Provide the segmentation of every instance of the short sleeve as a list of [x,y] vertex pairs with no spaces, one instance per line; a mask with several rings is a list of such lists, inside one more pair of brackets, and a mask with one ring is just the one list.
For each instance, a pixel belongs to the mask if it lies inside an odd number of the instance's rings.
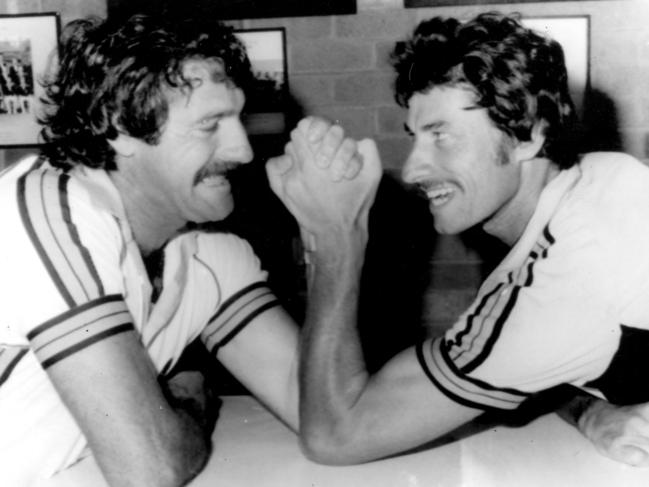
[[572,221],[561,223],[554,227],[547,226],[522,265],[514,270],[500,271],[485,282],[472,306],[444,337],[421,344],[418,351],[419,360],[427,375],[448,397],[463,404],[484,409],[514,409],[531,394],[564,383],[580,385],[599,376],[605,369],[619,341],[618,305],[615,301],[615,283],[609,279],[611,262],[591,230]]
[[46,367],[110,335],[132,329],[132,321],[123,299],[123,282],[120,271],[120,255],[123,244],[118,224],[110,212],[101,210],[94,205],[89,194],[70,175],[52,170],[29,170],[15,180],[15,211],[7,210],[5,222],[14,229],[2,242],[3,258],[9,271],[2,279],[5,313],[9,330],[5,343],[18,344],[22,340],[27,340],[41,362]]
[[267,285],[267,272],[261,269],[261,263],[248,242],[234,235],[222,234],[217,237],[209,233],[198,236],[199,257],[215,274],[221,290],[221,298],[219,306],[211,317],[207,326],[201,336],[208,349],[213,352],[226,344],[250,322],[265,311],[281,304]]

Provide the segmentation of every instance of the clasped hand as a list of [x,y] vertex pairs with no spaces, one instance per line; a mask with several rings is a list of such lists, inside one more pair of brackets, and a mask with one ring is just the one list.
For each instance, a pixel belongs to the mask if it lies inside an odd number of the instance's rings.
[[618,406],[612,405],[605,401],[600,400],[594,402],[581,416],[578,421],[578,425],[583,434],[591,440],[599,452],[617,461],[630,465],[642,467],[649,467],[649,409],[646,404],[627,406]]
[[348,231],[358,225],[366,225],[369,209],[373,202],[381,175],[381,166],[376,145],[369,138],[358,142],[345,136],[342,128],[317,118],[308,117],[300,121],[291,134],[291,139],[285,149],[285,154],[269,160],[266,167],[271,188],[297,220],[302,229],[316,236],[334,231]]

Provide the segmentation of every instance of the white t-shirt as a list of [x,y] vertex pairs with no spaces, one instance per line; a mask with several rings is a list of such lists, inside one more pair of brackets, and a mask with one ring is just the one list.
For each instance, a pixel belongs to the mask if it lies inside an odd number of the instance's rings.
[[222,233],[191,232],[177,237],[166,246],[162,293],[153,305],[151,301],[152,287],[128,223],[117,191],[105,171],[79,167],[66,174],[33,156],[9,168],[0,177],[0,221],[4,230],[0,242],[0,295],[2,299],[0,330],[0,475],[2,485],[26,486],[34,479],[52,474],[77,460],[86,446],[85,439],[51,383],[47,373],[48,367],[109,336],[136,328],[159,373],[169,370],[180,356],[185,346],[200,335],[211,351],[221,346],[258,314],[279,303],[265,284],[267,275],[248,243],[233,235]]
[[588,155],[575,167],[562,171],[544,189],[535,212],[518,242],[482,285],[473,304],[444,336],[423,342],[416,350],[424,371],[442,392],[459,403],[484,409],[513,409],[532,394],[563,383],[575,385],[618,404],[649,402],[649,382],[645,379],[649,364],[649,168],[629,156],[616,153],[595,153]]

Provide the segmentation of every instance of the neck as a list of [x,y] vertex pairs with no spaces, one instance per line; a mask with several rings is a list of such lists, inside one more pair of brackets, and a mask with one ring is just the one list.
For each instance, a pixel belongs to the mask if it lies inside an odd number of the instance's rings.
[[149,195],[141,185],[136,185],[120,171],[113,171],[108,173],[121,196],[128,221],[135,240],[142,254],[146,256],[160,248],[186,224],[182,219],[164,211],[164,204]]
[[539,158],[521,162],[521,182],[515,195],[493,216],[483,224],[483,229],[488,233],[498,238],[509,246],[513,246],[523,233],[536,208],[542,191],[545,187],[558,173],[556,166],[548,159]]

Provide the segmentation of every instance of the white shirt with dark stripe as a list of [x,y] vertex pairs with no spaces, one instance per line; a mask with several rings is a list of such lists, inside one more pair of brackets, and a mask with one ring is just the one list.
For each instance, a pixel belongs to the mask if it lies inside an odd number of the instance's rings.
[[629,156],[615,153],[595,153],[585,156],[577,166],[559,173],[543,191],[535,211],[522,236],[503,261],[483,283],[474,302],[445,335],[419,344],[417,355],[426,375],[445,395],[462,404],[483,409],[515,409],[532,394],[566,382],[617,403],[649,402],[646,373],[649,365],[649,168]]
[[3,298],[0,332],[0,484],[5,485],[27,485],[33,479],[51,474],[77,461],[87,444],[73,419],[60,400],[47,375],[47,368],[109,337],[136,328],[158,371],[168,370],[178,359],[185,345],[201,335],[211,351],[222,346],[253,318],[278,303],[266,285],[266,274],[248,243],[231,234],[190,232],[174,239],[166,247],[162,291],[154,306],[151,302],[152,287],[123,210],[119,194],[105,171],[77,168],[66,174],[31,156],[4,171],[0,177],[0,221],[4,230],[0,242],[0,294]]

